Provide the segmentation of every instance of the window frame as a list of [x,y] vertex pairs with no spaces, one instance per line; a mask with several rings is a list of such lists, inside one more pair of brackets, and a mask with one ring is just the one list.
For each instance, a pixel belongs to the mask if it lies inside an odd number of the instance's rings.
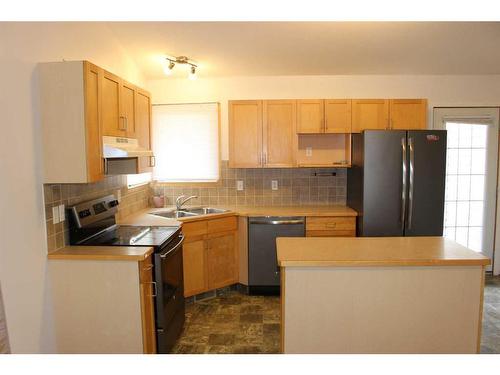
[[[156,103],[151,106],[174,105],[187,105],[191,104],[195,105],[202,104],[216,104],[217,110],[217,127],[218,147],[217,154],[218,172],[218,176],[216,181],[180,181],[176,182],[160,181],[154,178],[154,173],[153,173],[151,182],[157,186],[170,187],[189,187],[193,186],[200,187],[222,187],[221,168],[222,163],[221,156],[221,107],[220,102],[201,102],[197,103]],[[154,137],[154,132],[152,126],[152,137]]]

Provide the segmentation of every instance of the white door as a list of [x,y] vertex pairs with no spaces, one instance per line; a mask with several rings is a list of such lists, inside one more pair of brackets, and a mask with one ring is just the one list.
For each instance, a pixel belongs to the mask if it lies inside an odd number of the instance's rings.
[[[434,108],[434,129],[447,129],[447,153],[445,199],[444,228],[444,236],[453,240],[475,251],[482,252],[493,260],[495,244],[496,194],[497,185],[498,133],[499,108]],[[499,264],[496,271],[500,271]]]

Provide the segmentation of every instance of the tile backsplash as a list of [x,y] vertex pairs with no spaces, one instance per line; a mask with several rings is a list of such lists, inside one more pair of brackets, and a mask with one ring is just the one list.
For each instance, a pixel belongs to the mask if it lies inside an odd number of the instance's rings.
[[[310,168],[236,169],[228,168],[228,161],[221,161],[221,184],[216,187],[200,187],[194,184],[190,186],[177,187],[167,186],[160,184],[152,184],[155,195],[165,195],[165,205],[175,205],[175,198],[181,194],[198,196],[198,198],[190,201],[190,205],[218,205],[245,206],[262,206],[319,205],[346,204],[346,184],[347,176],[346,169],[322,168]],[[238,180],[243,181],[244,190],[238,192],[236,185]],[[272,190],[272,180],[277,180],[278,190]]]
[[57,224],[53,224],[52,215],[52,207],[57,205],[64,204],[66,208],[75,204],[104,196],[110,194],[116,194],[119,189],[121,196],[121,200],[118,210],[117,218],[126,216],[149,206],[152,193],[150,185],[145,185],[130,189],[127,187],[126,176],[113,176],[96,183],[86,184],[44,184],[45,216],[47,233],[48,247],[49,252],[59,249],[69,244],[69,236],[68,219]]
[[[200,187],[196,184],[180,187],[175,187],[154,183],[128,189],[125,176],[106,177],[103,181],[90,184],[44,184],[45,215],[49,253],[69,244],[69,236],[68,219],[55,225],[52,220],[52,207],[63,203],[66,207],[120,191],[121,197],[117,217],[121,218],[150,206],[152,195],[165,195],[165,206],[175,204],[175,198],[180,195],[197,195],[198,198],[191,200],[188,204],[195,205],[268,206],[319,205],[346,204],[346,170],[330,168],[284,168],[262,169],[238,169],[228,168],[228,161],[221,161],[221,181],[217,187]],[[235,186],[239,180],[243,181],[244,190],[238,191]],[[277,181],[278,190],[272,190],[272,180]]]

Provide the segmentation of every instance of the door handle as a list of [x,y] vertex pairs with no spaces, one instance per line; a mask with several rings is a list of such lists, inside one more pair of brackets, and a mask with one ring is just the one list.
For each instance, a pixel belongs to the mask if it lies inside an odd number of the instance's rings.
[[408,141],[410,158],[409,165],[409,191],[408,198],[409,202],[408,215],[408,229],[411,229],[412,225],[413,204],[414,192],[414,170],[415,166],[414,153],[414,148],[413,139],[410,137]]
[[402,232],[404,230],[406,211],[406,202],[407,180],[407,168],[406,170],[407,162],[406,141],[405,137],[401,139],[402,153],[402,182],[401,205],[401,217],[400,215],[401,228]]

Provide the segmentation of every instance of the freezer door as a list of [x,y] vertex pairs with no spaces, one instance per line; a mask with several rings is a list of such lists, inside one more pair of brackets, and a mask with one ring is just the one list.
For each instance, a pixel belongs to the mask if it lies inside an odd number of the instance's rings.
[[409,177],[408,196],[407,219],[405,225],[405,236],[442,236],[443,230],[445,183],[446,151],[446,130],[423,130],[421,131],[408,131],[408,149]]
[[403,196],[403,175],[405,167],[403,163],[406,140],[406,131],[364,131],[363,178],[364,182],[363,191],[363,209],[359,236],[400,236],[404,235]]

